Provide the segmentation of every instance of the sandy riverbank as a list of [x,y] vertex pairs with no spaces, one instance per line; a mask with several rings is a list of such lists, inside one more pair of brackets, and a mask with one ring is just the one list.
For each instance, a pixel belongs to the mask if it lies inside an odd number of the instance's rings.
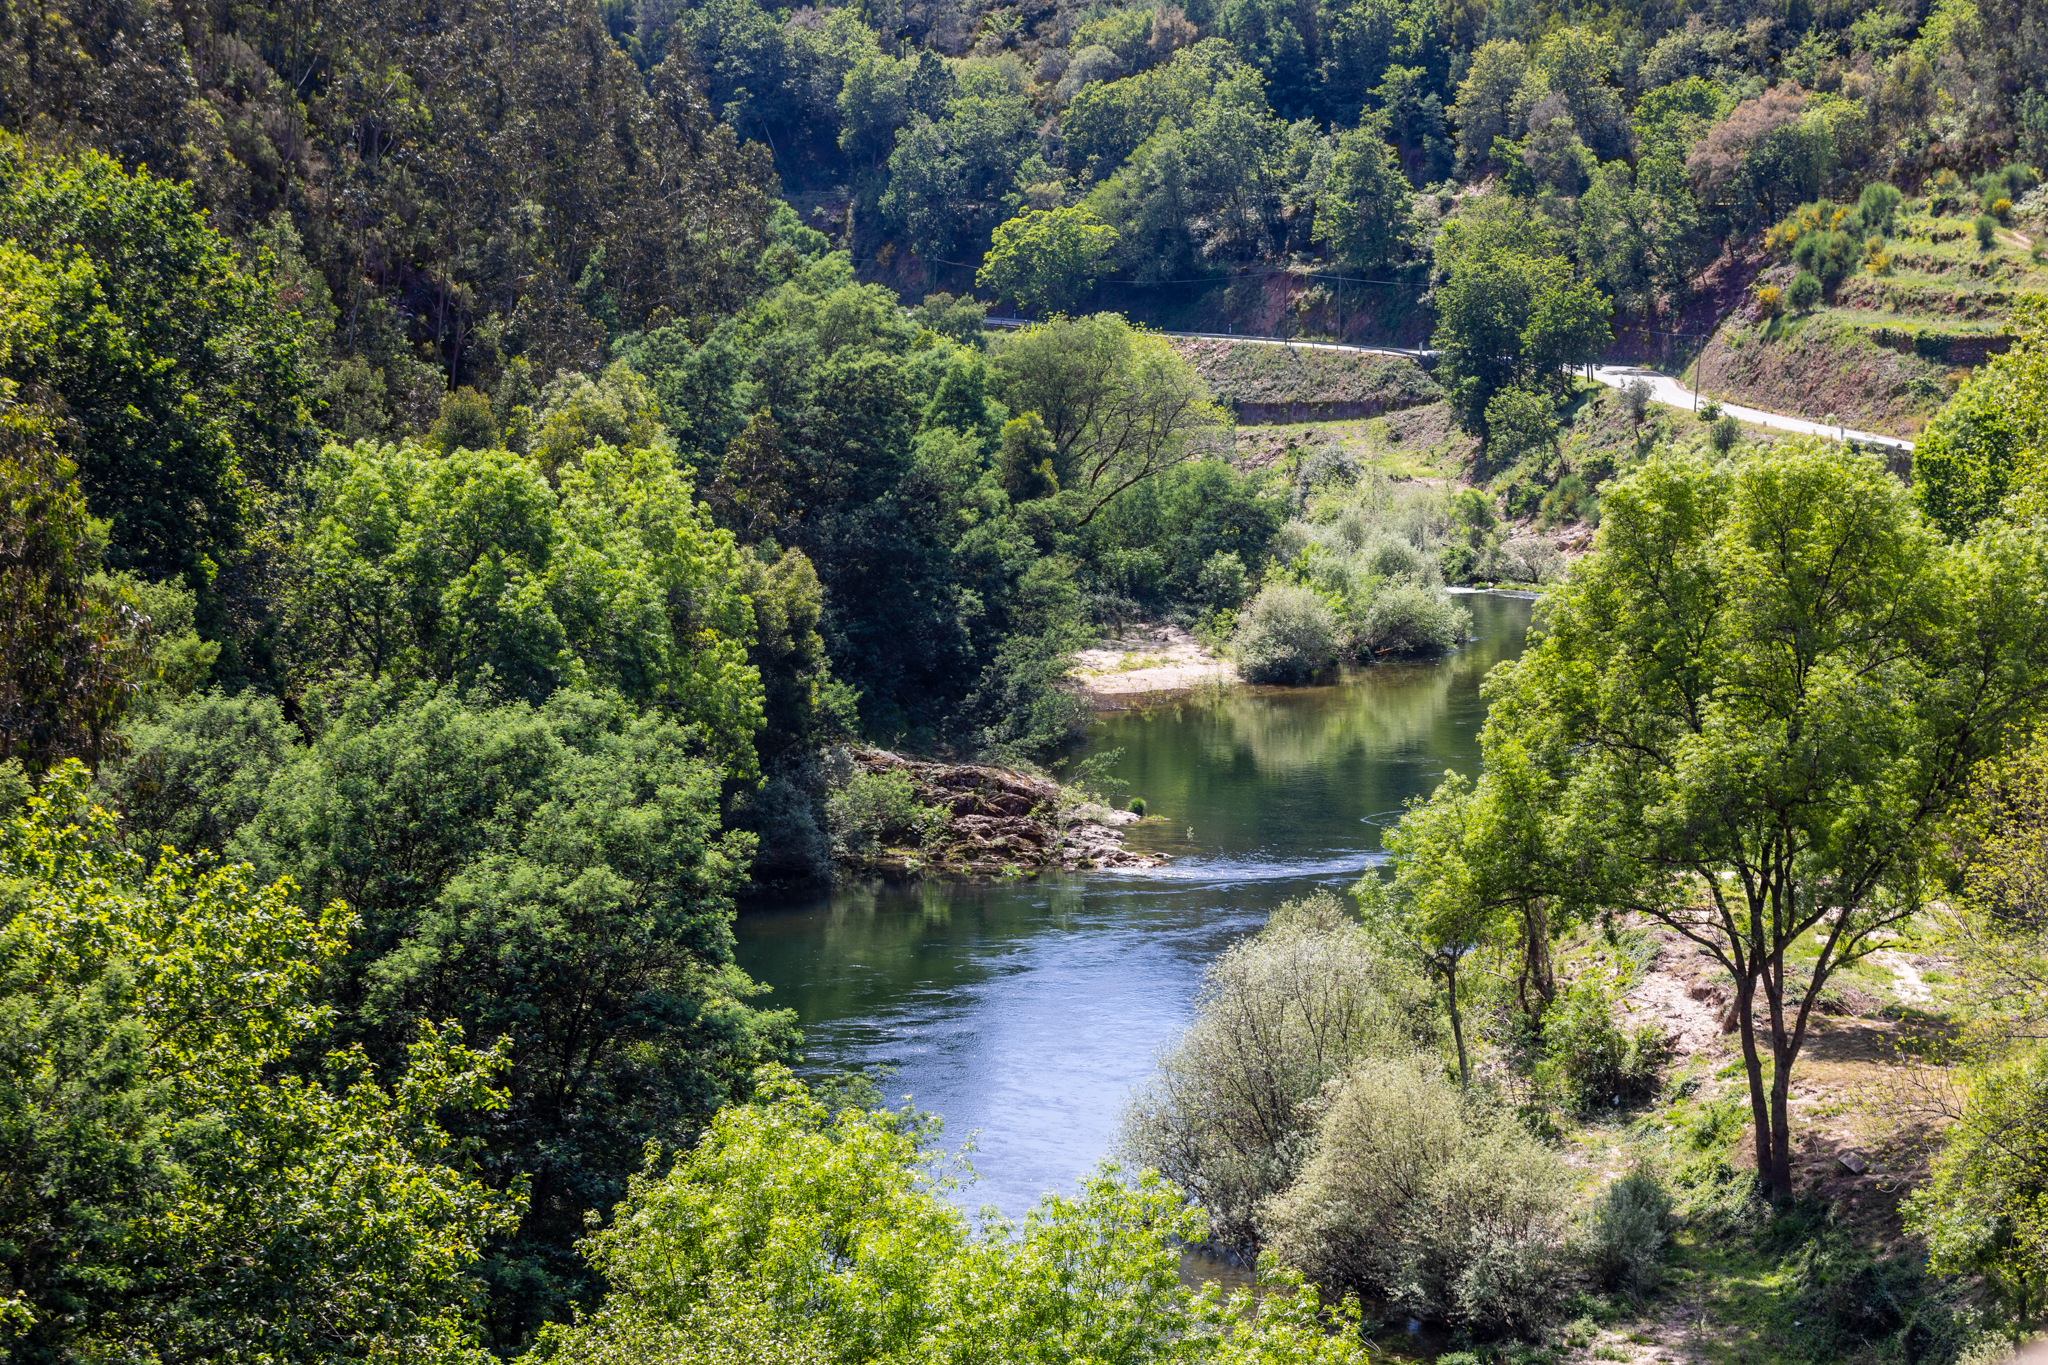
[[1206,685],[1228,685],[1239,681],[1235,666],[1206,648],[1183,629],[1169,626],[1135,626],[1119,637],[1078,652],[1071,677],[1093,705],[1106,709],[1118,709],[1150,696],[1187,691]]

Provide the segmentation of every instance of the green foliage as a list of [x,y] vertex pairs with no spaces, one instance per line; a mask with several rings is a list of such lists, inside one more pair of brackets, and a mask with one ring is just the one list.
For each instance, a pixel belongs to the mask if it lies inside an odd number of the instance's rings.
[[[157,671],[149,652],[151,623],[137,614],[116,586],[95,574],[105,543],[106,525],[91,518],[71,466],[50,446],[48,414],[18,404],[0,408],[0,539],[10,548],[0,569],[0,754],[38,773],[73,755],[96,763],[117,745],[114,730],[137,687]],[[8,397],[14,392],[12,381],[0,380]]]
[[1323,1088],[1369,1058],[1406,1059],[1419,1043],[1430,1042],[1428,1012],[1417,1008],[1423,988],[1411,966],[1392,956],[1330,896],[1323,893],[1279,908],[1259,934],[1227,949],[1206,971],[1193,1023],[1161,1061],[1158,1074],[1132,1099],[1121,1140],[1132,1160],[1159,1170],[1199,1203],[1206,1216],[1206,1238],[1224,1250],[1253,1251],[1267,1235],[1266,1202],[1290,1186],[1313,1151]]
[[1659,1068],[1668,1050],[1660,1026],[1647,1022],[1625,1030],[1613,1019],[1620,1002],[1614,990],[1590,974],[1576,982],[1542,1015],[1543,1053],[1537,1068],[1537,1086],[1567,1109],[1581,1113],[1641,1102],[1654,1094],[1659,1084]]
[[1244,612],[1230,644],[1240,675],[1250,682],[1302,683],[1337,661],[1337,620],[1322,596],[1305,587],[1276,583],[1265,586]]
[[[1780,1195],[1790,1191],[1788,1086],[1815,999],[1834,972],[1919,908],[1920,861],[1931,853],[1935,816],[1962,796],[1965,770],[2048,704],[2039,652],[2048,640],[2029,586],[2048,568],[2024,538],[1996,531],[1960,547],[1944,545],[1877,460],[1816,442],[1790,441],[1736,464],[1668,454],[1607,489],[1602,506],[1602,550],[1555,597],[1544,641],[1498,675],[1483,740],[1489,783],[1498,763],[1530,774],[1515,803],[1534,834],[1533,861],[1581,871],[1561,884],[1568,902],[1630,908],[1714,941],[1758,967],[1731,980],[1744,1009],[1760,989],[1773,1008],[1744,1050],[1756,1108],[1770,1120],[1757,1134],[1759,1165]],[[1787,972],[1785,949],[1823,919],[1833,927],[1812,964]],[[1802,641],[1799,668],[1786,671],[1757,653],[1790,630]],[[1728,892],[1701,907],[1672,892],[1682,874]],[[1845,595],[1813,596],[1819,577],[1853,587]],[[1791,559],[1765,547],[1800,546]]]
[[[554,488],[533,461],[509,452],[460,450],[438,459],[413,446],[329,447],[312,480],[287,616],[295,672],[309,681],[336,674],[471,683],[484,679],[508,694],[539,701],[561,686],[610,685],[637,702],[665,706],[735,770],[749,771],[763,703],[759,676],[746,659],[754,624],[744,565],[730,537],[713,526],[665,449],[617,449],[600,440],[558,471]],[[583,420],[557,408],[543,422],[543,443],[566,447],[565,429]]]
[[1658,1286],[1661,1256],[1673,1226],[1673,1200],[1653,1171],[1639,1166],[1612,1183],[1595,1205],[1588,1221],[1586,1249],[1590,1268],[1604,1287],[1640,1298]]
[[144,799],[134,817],[140,837],[223,833],[231,856],[250,858],[265,876],[289,876],[312,905],[343,898],[357,921],[324,985],[341,1041],[362,1043],[373,1063],[390,1065],[418,1020],[449,1020],[499,1048],[506,1065],[506,1104],[458,1127],[478,1141],[500,1185],[520,1171],[533,1177],[533,1199],[517,1237],[496,1245],[485,1270],[497,1289],[496,1329],[512,1337],[587,1285],[568,1250],[587,1209],[617,1200],[646,1140],[682,1143],[715,1107],[743,1093],[753,1066],[790,1047],[788,1018],[744,1003],[758,990],[732,963],[731,896],[743,885],[752,836],[719,829],[720,774],[689,728],[611,697],[561,690],[539,708],[427,689],[408,695],[391,686],[364,689],[329,716],[312,744],[277,755],[285,729],[268,703],[200,697],[137,736],[137,750],[107,785]]
[[1443,350],[1439,377],[1467,430],[1485,431],[1485,413],[1496,395],[1512,385],[1556,384],[1561,368],[1595,359],[1611,341],[1611,302],[1588,282],[1575,280],[1569,260],[1559,253],[1550,229],[1520,202],[1503,195],[1489,195],[1446,225],[1435,240],[1436,265],[1446,278],[1437,295],[1438,320],[1434,343]]
[[6,303],[3,377],[62,415],[47,435],[73,464],[92,513],[108,522],[108,565],[204,584],[239,541],[257,485],[274,484],[309,451],[308,374],[296,322],[281,304],[268,262],[244,259],[210,226],[191,187],[134,172],[97,153],[61,157],[10,136],[0,139],[0,235],[11,244],[0,261]]
[[1537,387],[1517,384],[1498,390],[1486,404],[1483,417],[1488,464],[1503,470],[1533,457],[1540,466],[1555,455],[1559,425],[1556,400],[1552,393]]
[[1709,428],[1709,446],[1719,455],[1727,456],[1741,443],[1743,434],[1739,420],[1730,415],[1723,415]]
[[464,1048],[459,1028],[409,1026],[382,1081],[359,1048],[334,1051],[302,1073],[286,1065],[294,1056],[325,1051],[331,1011],[315,1002],[318,983],[345,953],[351,916],[338,902],[309,916],[287,882],[262,887],[248,869],[168,854],[151,869],[119,848],[109,815],[83,804],[83,770],[60,767],[0,835],[5,920],[0,922],[0,1104],[9,1178],[0,1182],[0,1213],[16,1310],[8,1329],[10,1358],[55,1362],[119,1349],[169,1361],[482,1360],[473,1313],[482,1243],[514,1222],[526,1187],[522,1176],[485,1184],[451,1129],[503,1107],[504,1054]]
[[1101,223],[1087,210],[1078,207],[1028,211],[997,226],[990,246],[975,282],[1033,312],[1059,313],[1092,289],[1103,258],[1116,249],[1117,232]]
[[2030,300],[2014,316],[2018,335],[2012,349],[1980,366],[1929,424],[1915,448],[1914,499],[1949,536],[1965,537],[2006,510],[2008,496],[2020,491],[2022,505],[2030,510],[2040,502],[2044,456],[2048,456],[2048,309]]
[[827,823],[838,857],[857,862],[872,858],[884,841],[908,840],[922,845],[943,826],[949,812],[942,807],[920,803],[908,772],[899,767],[880,770],[857,770],[826,798]]
[[1989,213],[1980,215],[1974,220],[1973,229],[1980,249],[1988,250],[1995,244],[1999,225],[1998,219]]
[[446,455],[463,450],[484,451],[501,448],[500,434],[490,399],[473,388],[465,386],[451,391],[443,400],[439,416],[427,434],[426,443]]
[[1384,142],[1381,128],[1369,123],[1338,135],[1323,193],[1318,201],[1313,233],[1316,241],[1327,242],[1340,259],[1360,270],[1373,271],[1399,262],[1406,253],[1410,191],[1395,151]]
[[1483,1335],[1532,1335],[1557,1311],[1569,1266],[1564,1237],[1572,1181],[1565,1164],[1509,1119],[1470,1101],[1432,1065],[1406,1058],[1364,1061],[1352,1070],[1330,1101],[1311,1157],[1297,1181],[1268,1208],[1272,1255],[1327,1285],[1364,1288],[1391,1297],[1409,1311]]
[[1017,1225],[999,1218],[976,1233],[945,1195],[950,1183],[920,1144],[920,1130],[897,1115],[848,1106],[832,1112],[783,1073],[765,1073],[756,1103],[723,1110],[700,1143],[667,1171],[640,1175],[611,1225],[584,1245],[612,1289],[602,1306],[573,1325],[549,1328],[530,1359],[568,1364],[633,1361],[952,1363],[1029,1356],[1051,1362],[1284,1361],[1360,1365],[1356,1303],[1331,1304],[1285,1275],[1264,1296],[1196,1294],[1179,1284],[1180,1240],[1197,1232],[1201,1215],[1154,1175],[1123,1183],[1112,1168],[1087,1181],[1077,1197],[1048,1196]]

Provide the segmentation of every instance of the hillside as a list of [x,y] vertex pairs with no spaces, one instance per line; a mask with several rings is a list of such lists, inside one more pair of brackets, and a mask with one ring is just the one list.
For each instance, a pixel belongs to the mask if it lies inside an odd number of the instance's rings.
[[1194,366],[1219,402],[1233,409],[1240,425],[1355,419],[1418,406],[1441,399],[1441,391],[1419,364],[1405,357],[1293,345],[1175,337],[1174,348]]
[[1787,292],[1800,267],[1777,253],[1756,252],[1749,285],[1686,374],[1704,393],[1769,409],[1820,418],[1831,411],[1847,424],[1911,438],[1976,367],[2011,344],[2006,321],[2017,298],[2048,290],[2048,254],[2041,250],[2048,199],[2038,192],[2022,200],[1983,246],[1967,211],[1932,212],[1928,196],[1907,200],[1883,246],[1843,279],[1825,304],[1805,313],[1766,302],[1767,291]]

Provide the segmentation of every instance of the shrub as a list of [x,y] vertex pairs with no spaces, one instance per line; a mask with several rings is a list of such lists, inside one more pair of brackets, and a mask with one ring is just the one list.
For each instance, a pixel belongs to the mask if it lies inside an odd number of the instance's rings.
[[1336,661],[1338,628],[1333,614],[1323,598],[1308,588],[1282,584],[1270,584],[1260,592],[1246,611],[1232,641],[1240,672],[1248,681],[1266,683],[1300,683]]
[[1604,982],[1582,977],[1543,1016],[1544,1055],[1537,1068],[1539,1088],[1565,1107],[1580,1112],[1641,1100],[1654,1093],[1667,1046],[1660,1028],[1650,1023],[1626,1032],[1613,1021],[1618,998]]
[[1446,582],[1454,584],[1468,583],[1473,579],[1480,560],[1479,552],[1469,545],[1448,542],[1439,548],[1438,561],[1440,574]]
[[1588,489],[1582,476],[1575,473],[1563,478],[1545,494],[1538,509],[1541,523],[1545,526],[1596,520],[1597,515],[1597,499]]
[[1724,415],[1711,426],[1709,434],[1710,443],[1715,452],[1722,455],[1731,453],[1742,440],[1742,430],[1740,422],[1734,417]]
[[1361,547],[1358,560],[1370,574],[1390,578],[1401,578],[1419,582],[1429,578],[1429,561],[1417,547],[1407,540],[1388,535],[1373,537],[1370,543]]
[[1699,403],[1697,410],[1697,420],[1704,424],[1711,424],[1719,420],[1722,414],[1721,408],[1718,402],[1712,399],[1702,399]]
[[1964,185],[1960,177],[1951,169],[1943,168],[1925,181],[1922,190],[1927,200],[1929,214],[1938,215],[1951,212],[1961,204]]
[[1519,385],[1503,389],[1488,402],[1485,409],[1487,462],[1495,469],[1503,469],[1531,455],[1540,455],[1554,449],[1558,426],[1555,402],[1547,392],[1537,388]]
[[1127,808],[1130,813],[1143,817],[1147,811],[1147,805],[1142,797],[1132,797],[1129,802]]
[[1471,631],[1471,614],[1440,592],[1413,581],[1402,581],[1383,588],[1372,600],[1357,623],[1355,638],[1360,655],[1407,656],[1444,652],[1462,643]]
[[1974,230],[1980,249],[1990,249],[1995,241],[1999,224],[1997,219],[1988,213],[1979,215],[1974,222]]
[[[1626,382],[1619,391],[1620,402],[1624,412],[1633,425],[1641,425],[1646,418],[1653,400],[1654,389],[1646,379],[1634,378]],[[1774,300],[1776,295],[1776,290],[1769,290]],[[1759,290],[1760,300],[1766,291]]]
[[1796,275],[1787,289],[1786,298],[1789,305],[1798,312],[1811,312],[1821,301],[1825,292],[1820,279],[1810,272],[1803,270]]
[[876,771],[856,771],[842,786],[828,794],[826,801],[827,824],[838,856],[860,859],[872,856],[884,839],[910,837],[922,845],[943,823],[946,813],[943,807],[919,803],[913,782],[905,769],[897,768]]
[[1760,312],[1766,317],[1777,317],[1782,313],[1785,305],[1784,291],[1775,286],[1763,285],[1756,288],[1755,295]]
[[1501,580],[1526,583],[1547,582],[1562,577],[1563,557],[1549,538],[1539,536],[1524,536],[1510,539],[1500,544],[1484,565],[1486,576]]
[[1197,597],[1211,608],[1233,609],[1242,605],[1247,594],[1247,572],[1242,560],[1235,551],[1216,551],[1204,562],[1197,576]]
[[1564,1218],[1572,1183],[1563,1162],[1508,1118],[1470,1104],[1434,1063],[1420,1057],[1363,1063],[1346,1078],[1321,1125],[1316,1151],[1297,1183],[1267,1208],[1273,1256],[1324,1283],[1376,1291],[1416,1314],[1482,1334],[1531,1333],[1551,1316],[1560,1299],[1565,1272]]
[[1319,894],[1280,907],[1260,933],[1227,949],[1207,971],[1190,1028],[1161,1060],[1159,1074],[1132,1098],[1120,1143],[1134,1164],[1159,1170],[1208,1210],[1211,1243],[1230,1251],[1252,1251],[1259,1245],[1260,1208],[1291,1183],[1313,1147],[1325,1085],[1365,1058],[1407,1057],[1428,1035],[1427,988],[1410,966],[1387,957],[1330,893]]
[[1903,200],[1902,192],[1888,183],[1876,182],[1865,186],[1858,200],[1857,214],[1866,231],[1887,234],[1891,232],[1896,211]]
[[1611,1185],[1593,1209],[1587,1230],[1586,1257],[1590,1270],[1603,1287],[1639,1297],[1655,1287],[1660,1257],[1671,1227],[1672,1200],[1652,1171],[1638,1168]]
[[2001,197],[1992,201],[1988,207],[1989,214],[2002,224],[2010,221],[2013,206],[2009,199]]

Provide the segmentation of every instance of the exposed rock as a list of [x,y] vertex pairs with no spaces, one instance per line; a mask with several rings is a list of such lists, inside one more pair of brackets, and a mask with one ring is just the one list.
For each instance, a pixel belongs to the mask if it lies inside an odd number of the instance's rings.
[[851,751],[855,764],[867,773],[900,770],[908,773],[921,804],[944,807],[951,815],[941,836],[921,843],[886,843],[863,865],[871,870],[906,874],[916,872],[958,875],[1031,875],[1050,870],[1076,871],[1110,867],[1153,868],[1165,859],[1124,849],[1120,827],[1136,823],[1140,816],[1086,801],[1051,779],[984,765],[921,761],[880,749],[860,748]]

